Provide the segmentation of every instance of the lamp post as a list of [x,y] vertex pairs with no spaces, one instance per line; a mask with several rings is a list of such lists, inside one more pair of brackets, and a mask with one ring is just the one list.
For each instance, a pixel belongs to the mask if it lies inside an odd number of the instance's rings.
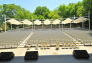
[[90,30],[90,9],[88,13],[89,25],[89,32]]
[[6,33],[6,19],[5,10],[6,4],[3,4],[2,8],[3,10],[3,14],[5,24],[4,22],[5,25],[4,28],[5,28],[4,30]]
[[32,18],[32,32],[34,30],[34,26],[33,15]]
[[5,25],[5,33],[6,31],[6,15],[4,15]]

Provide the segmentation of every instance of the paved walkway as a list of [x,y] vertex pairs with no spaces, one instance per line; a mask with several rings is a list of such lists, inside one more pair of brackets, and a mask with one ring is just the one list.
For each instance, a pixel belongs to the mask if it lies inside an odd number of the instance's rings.
[[24,47],[29,39],[34,33],[35,32],[31,32],[21,43],[18,47]]

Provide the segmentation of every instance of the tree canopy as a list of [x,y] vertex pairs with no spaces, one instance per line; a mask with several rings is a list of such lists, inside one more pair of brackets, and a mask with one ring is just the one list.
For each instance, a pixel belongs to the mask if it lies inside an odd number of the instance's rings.
[[33,13],[23,8],[18,5],[12,4],[6,4],[0,5],[0,26],[4,20],[4,16],[3,15],[5,14],[7,18],[13,18],[22,20],[25,19],[33,20],[36,19],[56,19],[63,18],[67,18],[75,16],[79,17],[82,16],[88,16],[89,11],[90,13],[91,25],[92,23],[92,10],[91,12],[92,8],[92,0],[85,0],[81,1],[77,3],[71,3],[67,5],[64,4],[59,6],[55,9],[53,10],[48,10],[50,9],[45,6],[38,6]]
[[50,17],[48,15],[50,12],[48,8],[43,6],[44,7],[38,6],[35,11],[34,14],[38,16],[38,19],[48,19]]
[[[87,16],[88,15],[88,11],[91,10],[92,10],[92,0],[83,0],[83,1],[76,3],[71,3],[67,5],[63,4],[64,5],[61,5],[54,10],[50,11],[52,10],[48,10],[50,9],[45,6],[38,6],[32,14],[30,11],[29,11],[17,5],[13,4],[8,4],[0,5],[0,19],[1,19],[3,14],[4,14],[8,17],[10,18],[25,19],[30,19],[28,20],[33,19],[53,19],[62,18],[73,17],[74,15],[78,17],[81,16]],[[89,12],[92,14],[92,11]]]

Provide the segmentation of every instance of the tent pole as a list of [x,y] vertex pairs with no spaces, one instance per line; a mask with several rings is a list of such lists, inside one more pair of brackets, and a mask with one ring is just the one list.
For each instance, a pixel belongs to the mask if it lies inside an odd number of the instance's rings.
[[60,24],[59,22],[59,30],[61,26],[60,27],[61,22]]
[[82,30],[84,27],[84,22],[82,22]]
[[24,23],[23,25],[23,30],[24,28]]
[[51,30],[52,28],[52,22],[51,24]]
[[36,26],[34,23],[34,31]]
[[11,31],[12,29],[12,23],[11,25]]
[[32,25],[32,32],[33,30],[33,23]]
[[70,24],[70,30],[71,28],[71,22]]
[[62,32],[63,30],[63,23],[62,25]]
[[43,21],[42,23],[42,30],[43,28]]

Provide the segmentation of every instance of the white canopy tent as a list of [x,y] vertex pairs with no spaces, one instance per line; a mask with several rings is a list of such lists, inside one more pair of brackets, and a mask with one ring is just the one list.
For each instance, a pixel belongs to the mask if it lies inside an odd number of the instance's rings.
[[79,23],[87,21],[87,18],[81,17],[77,18],[79,19],[74,20],[74,23]]
[[34,24],[30,21],[26,19],[25,20],[20,22],[23,24],[27,25],[31,25]]
[[[81,17],[77,18],[79,19],[74,20],[74,23],[79,24],[77,23],[81,23],[82,27],[82,29],[86,28],[84,26],[84,22],[87,21],[87,18]],[[89,26],[90,26],[90,25],[89,24]]]
[[11,31],[12,29],[12,25],[20,25],[22,24],[18,21],[14,19],[9,19],[11,20],[7,20],[6,22],[11,24]]
[[62,24],[67,24],[72,23],[72,19],[68,18],[66,20],[62,21]]
[[60,20],[58,19],[55,20],[51,23],[55,25],[57,24],[60,24]]
[[71,24],[73,20],[69,18],[65,19],[67,20],[62,21],[62,29],[63,31],[63,27],[66,25],[63,24],[70,24],[70,30],[72,26],[71,25]]
[[40,20],[35,20],[34,23],[36,25],[41,25],[42,24]]
[[18,21],[14,19],[9,19],[11,20],[7,20],[7,24],[8,23],[16,25],[20,25],[21,23]]
[[44,21],[45,26],[46,25],[50,25],[51,23],[51,21],[47,19],[47,20]]

